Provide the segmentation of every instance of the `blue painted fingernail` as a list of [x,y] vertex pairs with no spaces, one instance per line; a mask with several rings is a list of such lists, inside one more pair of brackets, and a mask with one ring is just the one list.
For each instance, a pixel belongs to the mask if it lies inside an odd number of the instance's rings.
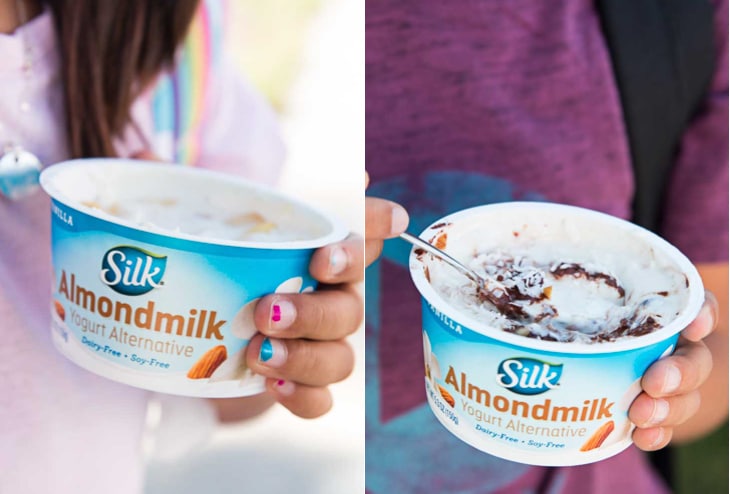
[[346,252],[341,246],[336,246],[331,249],[330,253],[329,262],[329,275],[333,277],[343,272],[348,264],[348,257]]
[[258,359],[259,363],[271,368],[277,368],[283,366],[287,360],[288,351],[285,343],[282,341],[275,338],[271,340],[269,337],[265,337],[261,343]]
[[267,336],[262,342],[260,349],[259,356],[259,362],[266,362],[270,360],[274,355],[274,349],[270,340]]

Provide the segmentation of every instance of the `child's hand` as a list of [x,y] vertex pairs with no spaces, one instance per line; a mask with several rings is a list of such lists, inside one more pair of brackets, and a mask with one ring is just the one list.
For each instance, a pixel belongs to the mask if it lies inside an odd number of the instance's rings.
[[639,448],[648,451],[660,449],[667,445],[672,438],[673,428],[688,420],[698,411],[700,404],[700,394],[698,390],[708,377],[713,365],[711,353],[703,340],[714,330],[718,320],[718,304],[712,292],[707,292],[706,301],[697,318],[681,333],[677,348],[673,355],[662,359],[651,366],[644,375],[641,382],[643,391],[635,400],[629,410],[629,417],[637,426],[633,434],[633,440]]
[[344,379],[351,373],[354,365],[353,351],[345,338],[359,327],[363,317],[363,298],[353,284],[363,278],[363,241],[360,237],[352,236],[343,241],[317,250],[310,264],[310,274],[321,283],[318,290],[312,293],[290,294],[274,294],[263,297],[256,306],[254,316],[255,324],[260,333],[253,338],[247,350],[247,362],[252,371],[267,377],[266,386],[280,403],[296,415],[306,418],[312,418],[325,414],[332,407],[332,398],[327,386]]

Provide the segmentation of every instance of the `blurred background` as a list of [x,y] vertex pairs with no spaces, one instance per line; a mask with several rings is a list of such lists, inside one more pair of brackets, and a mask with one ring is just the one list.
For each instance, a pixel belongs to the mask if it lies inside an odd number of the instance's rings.
[[[363,196],[364,144],[364,2],[356,0],[228,0],[227,46],[236,63],[278,112],[288,150],[288,163],[280,182],[281,190],[338,215],[353,231],[363,233],[364,204],[357,199]],[[332,387],[336,406],[327,416],[313,420],[299,420],[278,406],[253,421],[230,426],[216,425],[208,408],[199,400],[172,399],[172,404],[164,398],[149,410],[152,432],[145,444],[148,461],[147,494],[295,492],[303,494],[364,493],[364,332],[361,328],[350,340],[357,352],[356,370],[348,380]],[[705,439],[676,449],[675,490],[678,494],[728,493],[728,426]]]
[[[349,0],[227,0],[227,48],[243,72],[268,99],[279,114],[288,153],[287,164],[279,185],[283,191],[337,215],[354,232],[364,233],[364,2]],[[146,440],[147,474],[146,493],[151,494],[294,492],[305,494],[364,493],[364,332],[361,328],[350,340],[356,351],[356,371],[345,381],[333,386],[334,408],[328,415],[314,420],[298,419],[278,405],[253,421],[223,426],[216,424],[211,411],[202,400],[162,397],[150,407],[150,434]]]

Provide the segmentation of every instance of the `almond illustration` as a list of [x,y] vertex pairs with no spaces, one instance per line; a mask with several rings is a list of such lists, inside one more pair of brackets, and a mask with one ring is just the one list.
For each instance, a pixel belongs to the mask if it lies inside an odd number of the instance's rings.
[[63,306],[59,301],[55,300],[54,299],[53,303],[55,311],[61,320],[65,321],[65,310]]
[[451,394],[443,387],[441,385],[437,385],[440,393],[444,400],[453,408],[455,405],[455,400]]
[[596,430],[590,437],[583,445],[579,450],[584,452],[599,448],[614,429],[614,421],[608,421]]
[[195,363],[187,373],[187,377],[191,379],[203,379],[210,378],[214,372],[227,358],[227,351],[225,345],[219,345],[210,349],[201,356],[199,360]]

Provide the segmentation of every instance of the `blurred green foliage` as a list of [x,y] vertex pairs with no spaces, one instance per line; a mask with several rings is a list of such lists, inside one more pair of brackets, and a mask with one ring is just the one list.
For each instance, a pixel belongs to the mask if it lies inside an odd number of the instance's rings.
[[676,448],[676,470],[674,479],[677,494],[727,494],[729,490],[728,477],[729,467],[728,444],[728,427],[727,422],[723,427],[707,437],[689,444]]

